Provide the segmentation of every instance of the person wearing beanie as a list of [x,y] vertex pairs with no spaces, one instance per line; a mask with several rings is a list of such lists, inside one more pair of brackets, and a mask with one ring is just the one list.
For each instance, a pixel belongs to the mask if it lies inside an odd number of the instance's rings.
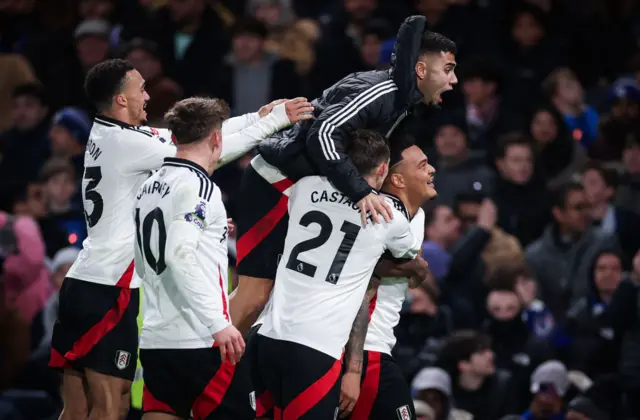
[[578,396],[570,401],[567,408],[566,420],[609,420],[610,415],[600,408],[590,399],[584,396]]
[[81,178],[84,171],[84,152],[88,141],[92,123],[87,114],[79,108],[71,107],[65,107],[59,111],[53,116],[49,133],[52,154],[56,157],[68,160],[72,163],[76,171],[77,178]]

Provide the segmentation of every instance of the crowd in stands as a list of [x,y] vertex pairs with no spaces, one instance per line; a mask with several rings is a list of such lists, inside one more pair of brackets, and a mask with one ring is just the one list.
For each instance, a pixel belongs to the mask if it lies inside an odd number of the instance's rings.
[[[423,253],[433,276],[420,287],[410,290],[396,334],[398,340],[394,353],[413,389],[418,418],[433,420],[465,419],[606,420],[640,418],[640,3],[631,0],[60,0],[0,0],[0,382],[0,420],[54,419],[59,414],[59,376],[47,367],[49,344],[57,307],[57,292],[87,233],[80,192],[84,154],[94,113],[83,92],[84,76],[90,67],[111,56],[128,59],[147,81],[149,125],[159,127],[168,108],[179,99],[193,95],[219,97],[228,102],[234,115],[250,112],[275,99],[302,96],[312,99],[349,72],[388,68],[397,27],[408,14],[426,15],[432,29],[456,41],[459,84],[443,97],[442,110],[427,120],[417,110],[407,126],[436,169],[437,199],[424,205],[426,217]],[[234,194],[252,153],[214,173],[214,181],[221,187],[230,217],[234,216]]]

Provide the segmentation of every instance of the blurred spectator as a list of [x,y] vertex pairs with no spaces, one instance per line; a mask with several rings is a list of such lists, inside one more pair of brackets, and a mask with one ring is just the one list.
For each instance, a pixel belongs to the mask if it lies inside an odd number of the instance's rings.
[[[518,395],[519,402],[526,401],[528,394],[526,385],[534,368],[552,356],[552,351],[546,340],[538,338],[529,328],[523,306],[514,288],[514,280],[508,272],[498,271],[487,281],[490,289],[486,302],[488,317],[483,324],[482,330],[492,338],[491,347],[495,356],[496,366],[512,373],[511,384]],[[521,405],[520,410],[526,407]]]
[[424,236],[425,240],[422,247],[422,256],[428,262],[431,273],[436,279],[439,282],[443,281],[448,272],[451,259],[448,249],[454,245],[461,235],[461,225],[459,220],[448,206],[444,205],[434,205],[430,203],[424,206],[425,214],[425,232]]
[[609,415],[593,403],[589,398],[582,396],[578,396],[570,401],[567,407],[566,420],[609,420]]
[[281,44],[289,26],[294,22],[294,18],[291,0],[247,0],[248,15],[263,23],[268,31],[265,41],[265,50],[274,53],[278,53],[281,48]]
[[287,60],[281,60],[276,56],[264,51],[264,41],[268,31],[262,22],[247,19],[239,23],[234,29],[232,53],[226,58],[218,79],[219,86],[217,90],[219,96],[230,104],[233,115],[239,115],[254,111],[264,104],[280,98],[293,98],[298,96],[300,82],[295,71],[294,63]]
[[182,90],[178,84],[164,74],[156,44],[154,42],[137,38],[124,46],[123,56],[138,70],[145,81],[145,89],[150,97],[146,105],[147,118],[148,122],[151,126],[162,126],[164,115],[172,105],[183,97]]
[[76,172],[76,179],[81,180],[84,170],[84,152],[88,141],[92,123],[85,112],[77,108],[71,107],[66,107],[57,112],[53,117],[51,121],[51,127],[49,133],[52,154],[56,157],[61,159],[65,159],[73,165]]
[[49,206],[49,215],[56,221],[59,226],[67,235],[70,244],[77,246],[81,246],[82,241],[87,237],[86,224],[84,214],[82,209],[77,203],[73,203],[72,199],[77,190],[77,185],[74,167],[68,161],[58,158],[53,158],[44,165],[42,172],[42,178],[45,196]]
[[435,412],[431,406],[425,402],[420,400],[415,400],[414,398],[413,402],[416,416],[417,420],[437,420]]
[[[510,387],[510,374],[506,371],[496,369],[494,362],[494,355],[490,346],[490,338],[474,331],[460,330],[448,338],[441,350],[440,357],[440,365],[450,374],[452,385],[452,395],[455,402],[455,407],[469,412],[477,419],[495,420],[507,414],[517,413],[521,404],[512,393]],[[432,402],[427,400],[429,404],[437,410]]]
[[437,201],[451,207],[457,195],[477,191],[481,191],[487,193],[493,191],[495,174],[484,163],[483,156],[475,156],[477,152],[468,150],[467,126],[464,116],[451,113],[443,113],[439,118],[434,141],[437,155],[436,164],[437,175],[434,181],[438,194]]
[[599,135],[596,141],[589,150],[589,156],[600,161],[612,161],[621,159],[625,144],[629,137],[635,136],[640,128],[639,122],[640,114],[640,88],[635,80],[623,80],[615,82],[609,89],[609,102],[611,106],[610,112],[600,120]]
[[625,171],[623,179],[617,193],[616,200],[616,204],[640,215],[640,133],[628,136],[623,153],[623,163]]
[[[11,115],[13,111],[13,105],[12,94],[17,87],[34,81],[35,77],[30,65],[22,56],[15,54],[6,54],[0,53],[0,134],[12,126],[12,120]],[[0,148],[0,155],[2,150]]]
[[37,314],[44,306],[53,290],[50,284],[48,271],[44,263],[45,253],[45,247],[37,225],[33,219],[23,216],[15,217],[0,211],[0,228],[2,232],[2,239],[0,243],[0,261],[2,265],[1,286],[6,305],[17,310],[20,316],[25,320],[30,323]]
[[540,297],[550,308],[557,318],[567,310],[569,303],[589,294],[589,277],[590,267],[599,250],[615,242],[614,238],[589,226],[589,205],[583,187],[577,183],[569,183],[554,192],[552,202],[553,221],[545,230],[541,238],[529,245],[525,252],[526,259],[533,271],[538,284]]
[[529,410],[522,415],[522,420],[564,420],[564,407],[563,398],[569,388],[570,384],[566,367],[560,362],[555,360],[551,360],[539,366],[531,376],[531,383],[530,390],[533,396]]
[[507,100],[521,112],[527,111],[530,106],[531,101],[536,102],[541,98],[539,84],[552,70],[565,61],[565,53],[560,43],[549,34],[545,23],[544,15],[538,7],[521,2],[511,14],[509,21],[509,33],[510,37],[505,48],[510,88],[506,94]]
[[58,250],[69,245],[68,239],[63,229],[59,227],[57,221],[50,217],[48,211],[48,203],[41,183],[37,182],[28,183],[16,181],[9,187],[4,190],[2,194],[4,201],[1,209],[16,216],[27,216],[36,220],[46,245],[46,255],[51,259]]
[[545,180],[549,189],[556,189],[571,179],[587,161],[586,152],[574,140],[561,114],[552,105],[541,105],[533,111],[528,127],[529,133],[534,142],[536,155],[536,169]]
[[11,115],[12,121],[12,128],[0,135],[0,145],[4,157],[0,163],[0,183],[5,185],[13,180],[35,180],[42,166],[50,154],[50,150],[47,134],[49,129],[47,119],[48,109],[43,86],[37,83],[30,83],[16,87],[12,94],[13,106]]
[[109,57],[111,27],[108,21],[100,19],[90,19],[82,22],[75,29],[74,34],[76,45],[77,56],[84,74],[92,67],[102,61]]
[[502,134],[518,126],[517,117],[502,99],[502,92],[505,87],[501,71],[497,64],[484,57],[476,57],[466,61],[462,75],[462,89],[465,97],[466,109],[466,119],[468,127],[468,148],[484,150],[488,153],[488,161],[493,162],[495,140]]
[[378,67],[381,53],[381,48],[383,43],[394,35],[386,22],[382,20],[374,20],[367,25],[363,30],[362,35],[362,41],[360,45],[360,52],[361,58],[365,66],[370,70],[374,70]]
[[612,203],[615,195],[618,177],[614,171],[605,168],[596,162],[587,165],[583,170],[583,178],[582,182],[590,208],[590,214],[593,226],[597,226],[602,232],[616,237],[625,257],[625,263],[628,264],[640,247],[640,238],[636,232],[640,232],[640,216],[628,210],[616,207]]
[[504,287],[515,291],[519,298],[523,308],[523,318],[530,332],[536,337],[541,339],[545,339],[549,337],[554,333],[556,324],[553,315],[543,302],[537,298],[537,286],[532,272],[525,264],[519,263],[510,263],[501,266],[494,272],[493,277],[505,283]]
[[[460,420],[473,418],[466,412],[454,408],[452,393],[451,380],[447,372],[439,368],[431,368],[422,369],[412,381],[411,386],[416,395],[418,403],[426,404],[433,412],[432,416],[434,420]],[[416,416],[418,409],[416,406]]]
[[166,75],[176,81],[183,89],[185,96],[211,93],[211,87],[217,73],[218,68],[229,45],[228,38],[224,30],[225,26],[223,18],[213,8],[209,7],[209,2],[205,0],[167,0],[167,4],[156,11],[151,23],[151,28],[150,38],[156,41]]
[[2,357],[0,360],[0,391],[5,391],[13,386],[23,370],[28,360],[30,351],[30,322],[23,317],[13,304],[8,304],[4,295],[4,286],[0,290],[0,353]]
[[442,340],[454,331],[453,319],[451,309],[444,305],[438,305],[437,292],[425,282],[417,288],[409,289],[408,294],[398,325],[394,331],[397,341],[392,354],[402,368],[406,377],[412,378],[423,366],[435,366]]
[[582,86],[573,71],[567,68],[560,68],[555,70],[544,80],[543,87],[546,94],[553,104],[562,114],[570,130],[575,141],[578,141],[586,150],[596,141],[599,120],[599,116],[595,110],[584,102],[584,92]]
[[524,247],[540,237],[550,219],[550,206],[546,186],[541,178],[534,175],[534,164],[535,160],[533,146],[530,139],[519,133],[506,134],[498,139],[496,151],[496,165],[499,175],[497,180],[493,199],[498,209],[498,225],[507,233],[515,236]]
[[619,364],[619,373],[620,383],[626,396],[626,401],[630,414],[636,417],[640,416],[640,360],[638,356],[640,352],[640,259],[640,250],[634,257],[631,278],[623,280],[614,293],[609,306],[611,320],[616,336],[619,337],[621,346]]
[[609,309],[609,304],[614,293],[621,281],[623,268],[621,255],[615,250],[603,250],[595,259],[590,278],[590,293],[576,302],[567,313],[565,331],[571,339],[568,349],[566,360],[568,368],[582,371],[591,378],[595,379],[600,375],[616,372],[617,365],[617,356],[618,350]]

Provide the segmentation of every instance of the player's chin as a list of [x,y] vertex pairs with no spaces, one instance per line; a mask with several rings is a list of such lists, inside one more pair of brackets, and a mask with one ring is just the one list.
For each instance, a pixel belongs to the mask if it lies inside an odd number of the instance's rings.
[[431,200],[437,197],[438,194],[435,188],[431,186],[428,186],[427,188],[426,195],[425,193],[426,200]]

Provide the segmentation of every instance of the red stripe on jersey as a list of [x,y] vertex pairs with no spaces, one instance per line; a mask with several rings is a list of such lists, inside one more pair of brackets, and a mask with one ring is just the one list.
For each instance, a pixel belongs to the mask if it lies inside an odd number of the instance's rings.
[[58,351],[51,347],[50,358],[48,365],[49,367],[65,369],[71,367],[69,363]]
[[378,292],[376,291],[370,302],[369,306],[368,317],[368,321],[370,322],[374,311],[375,311],[376,304],[377,302]]
[[226,393],[232,381],[235,368],[228,360],[220,365],[213,378],[208,383],[203,392],[197,397],[192,406],[194,420],[203,420],[213,413],[220,404]]
[[267,390],[260,395],[256,399],[256,417],[261,417],[265,415],[268,411],[275,407],[271,395]]
[[274,208],[273,208],[236,241],[236,264],[238,264],[271,232],[280,220],[284,217],[288,210],[288,197],[283,195]]
[[69,361],[74,361],[84,356],[108,333],[120,322],[131,300],[132,289],[122,288],[116,302],[115,307],[109,310],[99,322],[92,327],[74,343],[70,351],[65,354],[64,358]]
[[379,386],[381,367],[381,353],[372,351],[367,351],[367,367],[361,388],[359,396],[351,416],[351,420],[365,420],[369,419],[374,403],[376,399]]
[[281,193],[285,193],[283,192],[294,184],[291,180],[290,180],[286,178],[282,180],[277,182],[276,182],[270,185],[273,187]]
[[131,261],[130,265],[127,268],[123,274],[120,278],[116,285],[117,287],[128,288],[129,288],[131,283],[134,271],[134,261]]
[[146,385],[144,385],[143,390],[143,413],[152,412],[161,412],[176,415],[175,410],[165,403],[157,399],[148,389]]
[[223,314],[225,318],[229,323],[230,321],[230,317],[228,311],[228,305],[226,297],[225,288],[226,287],[222,276],[221,269],[220,265],[218,265],[219,273],[219,282],[221,289],[221,294],[223,309]]
[[282,420],[296,420],[300,418],[322,400],[334,386],[340,377],[342,366],[342,360],[338,359],[328,372],[297,396],[287,405],[283,411]]

